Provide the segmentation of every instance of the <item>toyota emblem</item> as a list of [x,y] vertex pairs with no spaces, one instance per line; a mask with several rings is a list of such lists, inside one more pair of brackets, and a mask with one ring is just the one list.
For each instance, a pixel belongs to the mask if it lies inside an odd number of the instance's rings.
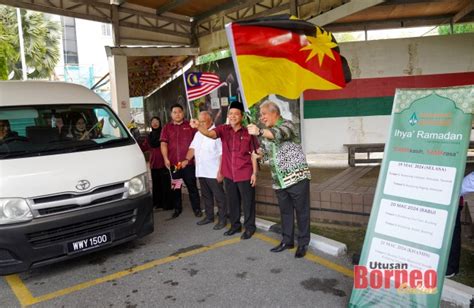
[[89,189],[90,185],[91,185],[89,181],[87,180],[80,180],[76,186],[75,186],[77,190],[84,191],[88,189]]

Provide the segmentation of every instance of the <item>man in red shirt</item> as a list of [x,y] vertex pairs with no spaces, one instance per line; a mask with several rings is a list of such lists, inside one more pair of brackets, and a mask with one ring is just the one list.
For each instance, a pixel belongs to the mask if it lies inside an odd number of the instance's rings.
[[229,236],[242,231],[240,219],[241,212],[240,208],[241,202],[244,210],[244,223],[245,231],[240,238],[245,239],[250,239],[256,230],[255,221],[255,188],[257,177],[257,164],[256,159],[252,159],[251,153],[257,150],[259,146],[257,138],[248,134],[248,129],[241,125],[243,114],[243,105],[239,102],[234,102],[230,104],[228,115],[229,124],[220,125],[213,129],[209,130],[195,119],[191,121],[191,127],[196,128],[205,136],[213,139],[220,138],[222,142],[222,159],[221,172],[224,177],[224,184],[229,212],[231,228],[223,234]]
[[[163,129],[161,135],[161,150],[165,165],[169,169],[173,172],[173,179],[177,179],[182,178],[187,187],[192,208],[196,217],[202,217],[202,212],[200,206],[200,198],[196,183],[194,160],[186,160],[186,154],[197,130],[190,127],[189,122],[184,119],[184,115],[183,106],[176,104],[171,107],[171,117],[172,121],[166,124]],[[182,211],[182,202],[181,189],[176,189],[172,191],[172,201],[174,205],[174,211],[172,218],[178,217]]]

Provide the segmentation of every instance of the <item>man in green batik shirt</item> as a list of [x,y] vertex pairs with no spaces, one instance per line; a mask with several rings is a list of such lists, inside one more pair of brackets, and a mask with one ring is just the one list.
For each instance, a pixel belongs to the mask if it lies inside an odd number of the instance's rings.
[[265,126],[265,128],[258,128],[254,123],[247,126],[249,134],[261,137],[261,143],[264,152],[259,154],[259,158],[269,159],[273,181],[273,187],[275,190],[279,205],[281,214],[282,228],[282,240],[279,245],[271,249],[272,252],[280,252],[294,247],[294,213],[295,209],[299,233],[298,238],[298,247],[295,254],[295,258],[301,258],[305,256],[310,239],[310,181],[311,177],[306,158],[298,138],[294,124],[290,121],[282,118],[278,105],[271,101],[265,101],[260,107],[260,120]]

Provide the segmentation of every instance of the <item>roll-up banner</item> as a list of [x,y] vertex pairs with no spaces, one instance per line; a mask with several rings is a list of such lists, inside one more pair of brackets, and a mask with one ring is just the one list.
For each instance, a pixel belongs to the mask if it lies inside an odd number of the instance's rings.
[[349,305],[351,307],[439,307],[459,199],[460,188],[463,178],[470,137],[472,117],[474,105],[474,86],[457,87],[430,89],[397,89],[394,100],[389,138],[385,146],[384,156],[359,265],[354,267],[354,286]]

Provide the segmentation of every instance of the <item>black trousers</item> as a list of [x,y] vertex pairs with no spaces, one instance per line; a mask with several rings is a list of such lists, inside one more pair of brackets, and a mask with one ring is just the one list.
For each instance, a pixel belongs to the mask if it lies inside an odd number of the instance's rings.
[[255,213],[256,209],[255,200],[255,188],[250,185],[250,180],[238,182],[235,182],[227,178],[224,178],[224,183],[229,213],[231,228],[237,228],[241,227],[240,217],[241,215],[241,202],[244,213],[244,224],[245,230],[251,233],[254,233],[256,229],[255,220],[256,215]]
[[169,172],[167,168],[162,168],[158,169],[151,169],[152,183],[152,189],[153,203],[155,208],[161,208],[165,210],[173,209],[173,205],[171,202],[171,191],[170,186],[171,184]]
[[201,199],[204,204],[205,211],[207,219],[214,220],[214,200],[215,198],[218,207],[219,215],[219,222],[225,222],[227,214],[227,208],[224,191],[223,184],[218,182],[217,179],[207,178],[199,178],[200,185],[201,189]]
[[449,254],[447,267],[446,274],[459,273],[459,269],[461,249],[461,214],[463,207],[459,205],[456,217],[455,224],[451,246],[450,252]]
[[[184,168],[172,174],[173,179],[177,179],[182,178],[188,190],[190,202],[192,207],[193,211],[201,210],[200,205],[200,199],[196,181],[195,172],[195,165],[189,165]],[[182,198],[181,189],[172,190],[172,203],[173,201],[175,211],[182,212]]]
[[287,188],[276,190],[276,194],[280,208],[282,229],[282,242],[288,244],[294,244],[294,212],[296,209],[296,216],[299,234],[298,235],[298,245],[308,245],[310,241],[310,193],[309,186],[310,182],[306,179],[295,184]]

